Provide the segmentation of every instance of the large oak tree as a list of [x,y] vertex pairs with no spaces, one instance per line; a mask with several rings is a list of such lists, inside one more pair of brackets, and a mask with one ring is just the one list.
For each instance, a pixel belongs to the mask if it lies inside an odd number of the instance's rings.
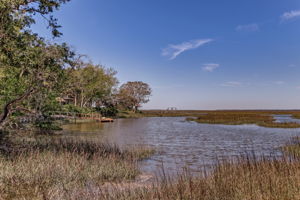
[[149,85],[148,84],[141,81],[135,81],[133,82],[128,82],[124,84],[120,87],[118,95],[117,94],[118,98],[119,105],[126,109],[137,111],[141,106],[143,104],[148,102],[151,95],[152,91]]

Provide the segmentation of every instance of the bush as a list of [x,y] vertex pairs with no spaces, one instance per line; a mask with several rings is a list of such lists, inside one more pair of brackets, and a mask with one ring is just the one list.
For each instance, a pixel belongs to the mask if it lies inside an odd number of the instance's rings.
[[65,112],[69,112],[82,113],[89,113],[93,112],[93,109],[89,108],[84,108],[77,106],[76,106],[72,104],[65,104],[67,105],[63,105],[63,109],[61,109]]
[[110,107],[98,107],[97,106],[96,111],[100,112],[102,116],[109,117],[114,117],[118,114],[118,110],[117,108],[113,106],[108,106]]

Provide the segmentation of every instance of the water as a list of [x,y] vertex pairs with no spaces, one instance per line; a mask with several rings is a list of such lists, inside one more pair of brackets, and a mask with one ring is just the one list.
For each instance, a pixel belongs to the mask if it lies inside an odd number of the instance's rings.
[[273,117],[276,121],[274,122],[281,123],[286,123],[291,122],[300,123],[300,119],[296,119],[291,116],[293,115],[273,115]]
[[146,145],[155,148],[158,152],[148,160],[142,163],[142,170],[149,172],[156,172],[160,169],[163,163],[164,168],[170,172],[178,170],[187,165],[193,171],[198,171],[204,166],[213,164],[217,158],[236,156],[244,153],[247,151],[254,151],[259,154],[267,155],[280,153],[278,148],[290,140],[291,137],[300,136],[300,129],[288,129],[266,128],[255,125],[223,125],[203,124],[187,121],[182,117],[171,118],[167,117],[160,118],[154,117],[152,118],[128,119],[119,119],[112,123],[103,124],[96,122],[76,124],[69,124],[64,126],[65,136],[72,137],[79,137],[96,141],[106,141],[120,145],[122,147],[130,145]]

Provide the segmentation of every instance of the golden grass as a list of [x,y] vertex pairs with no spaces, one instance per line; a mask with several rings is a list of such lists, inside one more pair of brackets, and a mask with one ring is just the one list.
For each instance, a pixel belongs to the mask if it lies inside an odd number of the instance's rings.
[[[77,142],[65,140],[22,142],[15,145],[21,148],[9,150],[0,157],[0,199],[20,199],[29,200],[33,199],[78,200],[83,199],[90,200],[94,199],[113,200],[134,200],[138,199],[149,200],[155,199],[166,200],[250,200],[300,200],[300,139],[296,138],[282,149],[287,153],[278,157],[256,157],[252,154],[225,161],[220,161],[212,170],[204,171],[197,176],[191,175],[188,170],[181,173],[175,178],[171,178],[164,174],[157,179],[158,181],[152,184],[139,187],[123,187],[116,184],[125,180],[133,180],[139,173],[136,161],[152,153],[152,150],[141,151],[121,150],[116,146],[86,142]],[[109,186],[103,183],[108,181],[116,183]]]
[[259,158],[250,156],[241,157],[237,160],[220,162],[212,171],[196,176],[192,176],[187,170],[174,179],[165,175],[158,178],[158,181],[150,185],[132,188],[128,187],[124,188],[113,185],[109,188],[103,185],[86,185],[86,187],[82,187],[70,185],[69,189],[65,190],[59,185],[50,190],[42,189],[45,195],[37,199],[89,199],[118,200],[135,200],[139,199],[148,200],[158,199],[163,200],[178,200],[182,199],[191,200],[284,200],[300,200],[300,162],[299,157],[291,157],[285,156],[278,158]]
[[192,120],[200,123],[215,124],[239,125],[244,124],[256,124],[260,126],[274,128],[300,128],[300,124],[298,123],[291,122],[287,123],[279,123],[275,122],[275,120],[272,116],[272,115],[277,114],[286,114],[289,112],[270,111],[211,111],[204,114],[206,115],[199,116],[195,119],[196,118],[188,118],[188,120]]
[[283,152],[287,154],[297,156],[295,157],[300,157],[300,137],[295,137],[290,143],[283,147],[282,148]]
[[115,199],[163,199],[167,200],[176,199],[186,199],[209,200],[221,199],[224,200],[240,200],[244,199],[267,200],[295,200],[300,199],[300,162],[280,161],[254,161],[240,160],[239,163],[235,163],[221,164],[210,176],[194,178],[188,175],[181,175],[176,182],[164,181],[162,183],[152,187],[151,189],[147,189],[136,191],[134,195],[122,194]]
[[[230,161],[222,161],[210,172],[203,173],[198,176],[192,176],[186,171],[182,173],[175,179],[164,176],[157,182],[151,186],[136,189],[120,190],[116,190],[113,192],[104,192],[95,193],[94,199],[125,200],[133,200],[137,199],[150,200],[154,199],[167,200],[179,200],[183,199],[190,200],[300,200],[300,157],[291,153],[278,157],[256,157],[253,155],[246,155]],[[294,142],[300,150],[300,140]]]
[[138,113],[124,111],[119,113],[118,118],[130,118],[153,117],[191,117],[187,120],[195,121],[200,123],[217,124],[237,125],[246,124],[256,124],[260,126],[272,128],[300,128],[300,124],[295,122],[283,123],[276,123],[272,115],[290,115],[296,119],[300,119],[300,110],[221,110],[217,111],[203,110],[173,110],[175,111],[167,110],[144,110]]
[[118,182],[130,180],[134,180],[140,173],[137,165],[137,161],[145,158],[152,154],[153,150],[146,148],[137,148],[129,150],[121,150],[115,145],[92,143],[94,142],[76,141],[61,139],[54,140],[36,140],[29,142],[16,142],[0,155],[0,199],[68,199],[68,194],[76,188],[76,190],[83,190],[90,186],[96,187],[100,187],[107,182]]

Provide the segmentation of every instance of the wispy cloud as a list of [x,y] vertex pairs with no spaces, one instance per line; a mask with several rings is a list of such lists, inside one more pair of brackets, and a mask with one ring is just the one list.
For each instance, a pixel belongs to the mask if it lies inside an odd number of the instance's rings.
[[242,83],[240,82],[234,81],[230,81],[228,82],[222,83],[221,86],[226,87],[238,87],[242,86]]
[[196,39],[198,40],[193,40],[186,42],[182,42],[184,43],[174,45],[172,44],[168,45],[168,47],[162,50],[162,55],[168,57],[169,57],[170,60],[174,59],[182,53],[189,50],[198,48],[199,47],[211,42],[215,40],[212,39]]
[[274,81],[273,83],[277,85],[282,85],[286,83],[283,81]]
[[213,72],[214,70],[220,66],[220,64],[212,63],[206,63],[208,64],[203,64],[202,70],[205,71],[209,72]]
[[295,88],[298,89],[299,89],[300,91],[300,85]]
[[286,12],[285,13],[280,16],[282,17],[280,17],[282,21],[290,20],[297,17],[300,17],[300,10],[292,10],[294,11]]
[[258,24],[254,23],[252,24],[240,25],[236,27],[236,31],[241,31],[252,32],[259,31],[259,29],[260,29]]

